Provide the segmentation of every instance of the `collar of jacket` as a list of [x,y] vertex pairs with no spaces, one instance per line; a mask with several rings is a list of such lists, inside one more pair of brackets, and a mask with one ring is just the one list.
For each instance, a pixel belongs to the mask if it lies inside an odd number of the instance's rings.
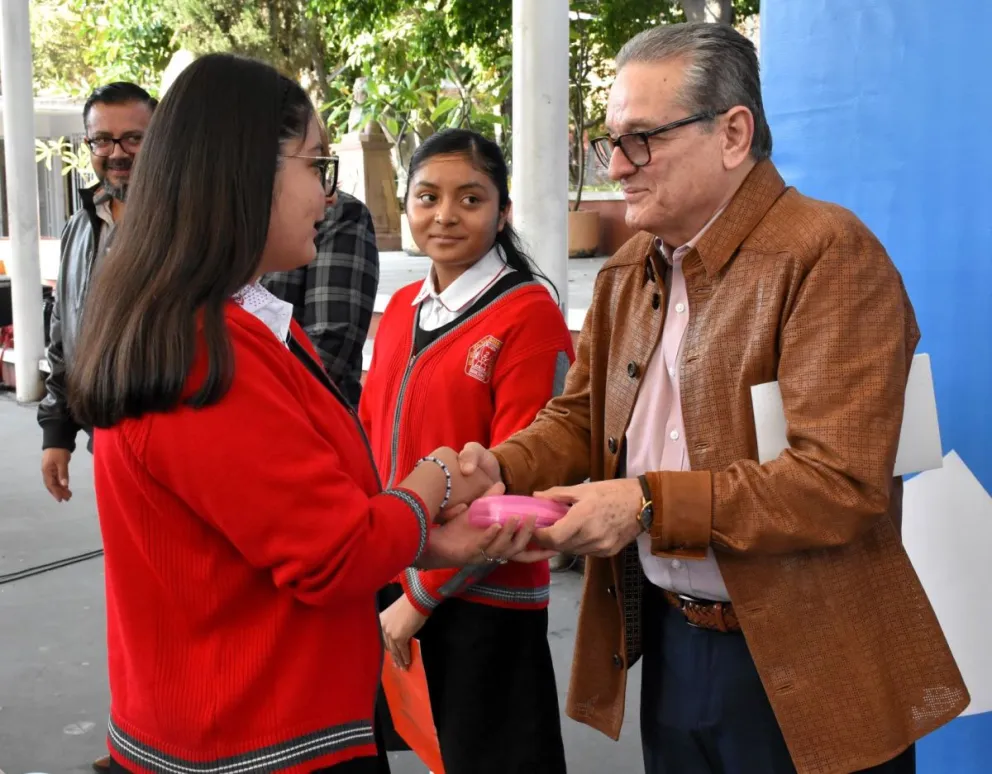
[[[707,275],[711,277],[719,273],[787,188],[783,179],[772,162],[767,159],[756,164],[732,198],[724,211],[702,236],[694,249],[699,256]],[[640,236],[640,250],[632,250],[626,260],[617,255],[610,265],[618,265],[644,263],[646,279],[654,273],[654,262],[657,252],[655,236],[642,232]]]
[[95,236],[92,243],[92,251],[91,258],[95,261],[96,255],[96,251],[99,245],[99,235],[105,223],[96,211],[96,198],[100,195],[102,187],[102,183],[98,182],[94,186],[78,189],[82,205],[82,211],[86,213],[87,219]]
[[98,182],[91,187],[78,189],[79,194],[83,208],[92,215],[96,216],[96,209],[95,198],[102,188],[102,183]]

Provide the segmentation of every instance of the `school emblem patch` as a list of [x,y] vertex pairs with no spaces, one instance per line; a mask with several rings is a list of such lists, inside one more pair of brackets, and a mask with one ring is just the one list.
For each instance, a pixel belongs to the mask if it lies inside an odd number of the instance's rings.
[[483,383],[488,383],[491,379],[497,355],[502,345],[501,341],[490,334],[476,343],[469,349],[466,362],[465,373]]

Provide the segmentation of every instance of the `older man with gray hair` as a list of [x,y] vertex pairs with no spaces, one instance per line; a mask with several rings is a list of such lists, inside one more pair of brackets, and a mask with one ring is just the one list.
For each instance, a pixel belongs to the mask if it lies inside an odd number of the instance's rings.
[[[609,135],[594,141],[597,153],[625,193],[628,224],[640,230],[601,270],[565,389],[527,428],[490,452],[474,444],[461,453],[466,473],[479,466],[514,493],[535,493],[573,504],[565,518],[537,535],[545,548],[589,555],[567,710],[570,716],[617,738],[622,722],[628,668],[643,654],[641,722],[645,766],[649,774],[843,774],[860,771],[900,774],[915,771],[914,742],[964,710],[968,693],[900,538],[902,482],[893,476],[908,370],[920,334],[899,274],[876,237],[851,213],[788,188],[770,160],[772,139],[763,108],[754,45],[727,25],[689,24],[653,28],[631,39],[620,52],[606,116]],[[782,390],[790,447],[775,460],[759,465],[749,388],[777,379]]]

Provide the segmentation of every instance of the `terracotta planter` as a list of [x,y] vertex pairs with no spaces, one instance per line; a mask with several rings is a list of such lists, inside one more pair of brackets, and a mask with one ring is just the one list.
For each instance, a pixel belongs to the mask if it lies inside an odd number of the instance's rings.
[[568,235],[569,257],[576,258],[594,256],[598,254],[599,244],[600,212],[590,210],[573,211],[568,212]]

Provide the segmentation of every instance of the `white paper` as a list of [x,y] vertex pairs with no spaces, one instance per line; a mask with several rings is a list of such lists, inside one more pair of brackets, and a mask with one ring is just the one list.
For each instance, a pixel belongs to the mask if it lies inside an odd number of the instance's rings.
[[992,498],[953,450],[943,459],[943,468],[922,473],[905,483],[903,503],[903,542],[937,616],[973,700],[964,714],[977,714],[992,711],[992,660],[988,657],[992,636],[992,563],[989,559],[989,548],[992,544]]
[[[903,419],[893,475],[900,476],[940,468],[942,464],[942,453],[934,389],[929,354],[919,354],[913,358],[907,384]],[[759,462],[764,463],[775,459],[788,446],[787,425],[778,381],[753,386],[751,390],[757,440]]]

